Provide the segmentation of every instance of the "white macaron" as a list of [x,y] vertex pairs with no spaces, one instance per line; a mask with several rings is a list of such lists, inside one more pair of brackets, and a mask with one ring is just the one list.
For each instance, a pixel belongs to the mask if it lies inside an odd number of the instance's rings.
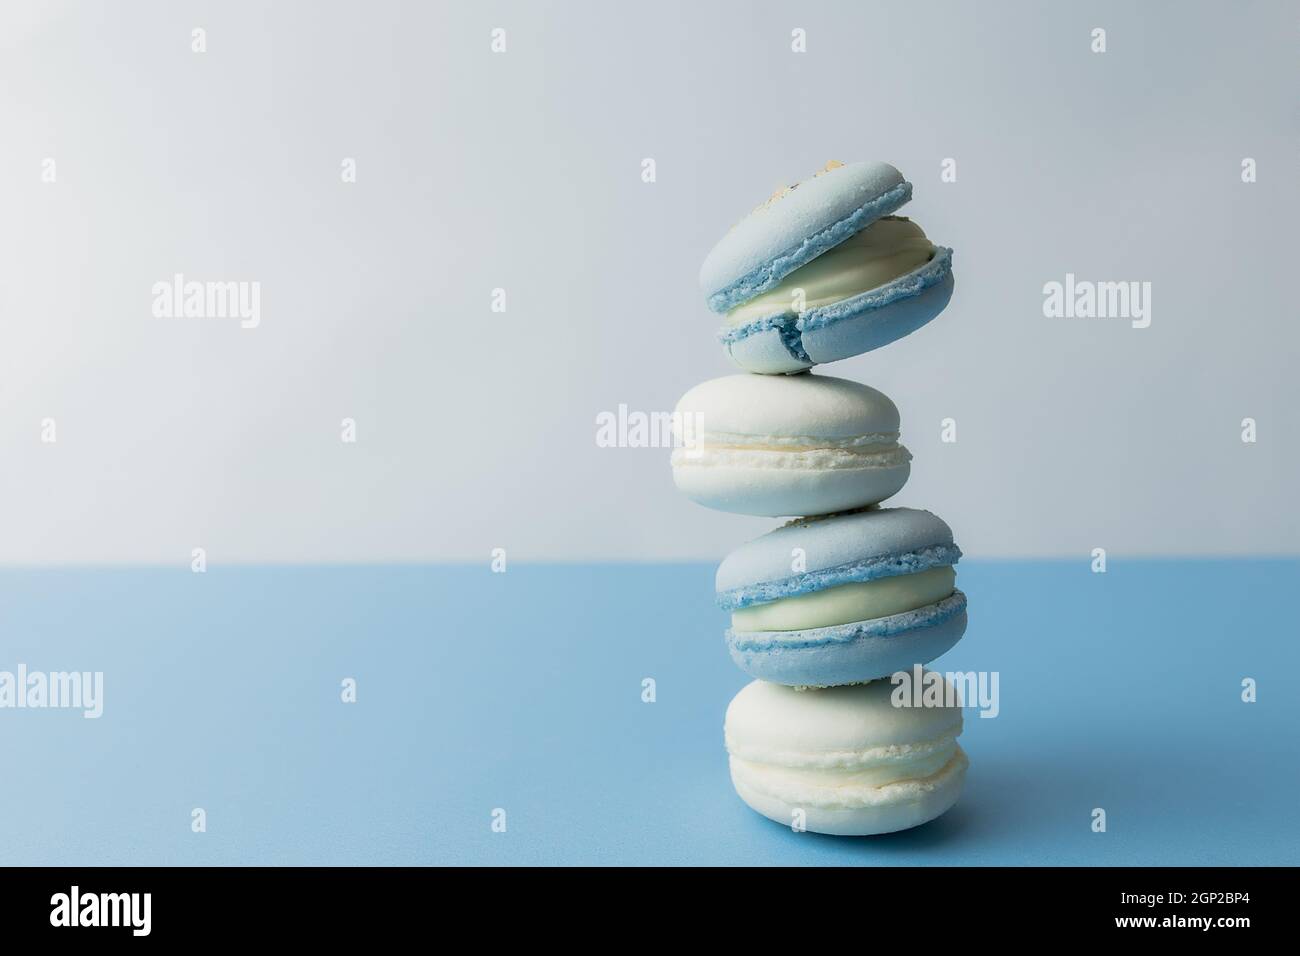
[[[804,690],[757,680],[744,687],[727,708],[724,730],[733,784],[741,798],[754,810],[779,823],[821,833],[841,835],[871,835],[907,829],[932,820],[950,808],[958,798],[968,762],[956,739],[962,728],[962,711],[952,687],[939,674],[925,673],[944,690],[937,701],[880,679],[867,684]],[[916,704],[928,699],[930,706],[895,706],[894,698]]]
[[680,446],[673,451],[672,465],[676,486],[694,501],[717,510],[759,516],[812,516],[859,508],[887,499],[902,489],[910,472],[910,453],[899,442],[899,412],[893,402],[880,391],[852,381],[819,375],[763,376],[742,374],[706,381],[687,392],[678,403],[674,417]]

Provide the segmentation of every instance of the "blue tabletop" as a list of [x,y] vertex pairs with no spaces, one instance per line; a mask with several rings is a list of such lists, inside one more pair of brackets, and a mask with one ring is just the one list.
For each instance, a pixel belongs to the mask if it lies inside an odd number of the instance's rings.
[[[511,565],[505,574],[468,566],[328,567],[0,571],[0,671],[103,671],[103,713],[92,720],[73,710],[1,708],[0,853],[5,864],[1300,864],[1297,816],[1300,644],[1290,607],[1300,578],[1300,561],[1112,561],[1106,574],[1092,574],[1088,562],[961,562],[958,579],[971,601],[968,634],[934,669],[999,672],[999,715],[987,720],[969,708],[962,742],[972,762],[964,795],[952,812],[917,830],[876,838],[836,838],[792,831],[753,814],[732,792],[720,734],[725,706],[747,679],[731,665],[721,641],[726,616],[712,606],[712,565]],[[1242,679],[1257,681],[1257,702],[1242,702]],[[1106,810],[1106,832],[1092,832],[1093,809]],[[356,681],[356,703],[343,703],[342,683]],[[645,678],[655,680],[655,702],[642,702]],[[195,808],[203,809],[206,832],[191,828]],[[504,810],[504,833],[492,829],[496,810]]]

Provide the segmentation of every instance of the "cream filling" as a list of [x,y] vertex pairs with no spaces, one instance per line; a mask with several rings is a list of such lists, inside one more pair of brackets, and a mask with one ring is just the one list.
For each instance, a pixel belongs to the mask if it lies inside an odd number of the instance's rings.
[[784,451],[796,450],[837,449],[876,451],[894,447],[900,436],[899,431],[871,433],[840,438],[790,435],[753,435],[718,432],[702,433],[694,443],[702,447]]
[[848,239],[792,272],[776,287],[736,307],[726,314],[726,325],[736,328],[764,317],[786,313],[800,313],[825,306],[884,285],[918,268],[933,256],[935,248],[918,225],[903,217],[885,217],[874,222]]
[[840,585],[822,590],[736,610],[732,615],[732,629],[743,632],[799,630],[845,624],[898,614],[939,602],[953,593],[955,584],[955,568],[944,566],[913,573]]
[[675,468],[693,467],[809,471],[853,470],[901,467],[911,461],[911,454],[904,446],[892,443],[863,448],[833,447],[798,447],[782,449],[714,447],[709,446],[673,449],[670,465]]
[[924,779],[936,773],[946,765],[955,753],[957,745],[955,738],[946,741],[946,745],[907,760],[861,768],[851,771],[821,770],[747,762],[750,768],[762,767],[762,772],[771,784],[777,786],[800,786],[831,789],[869,787],[878,787],[906,780]]
[[727,752],[734,758],[750,764],[784,769],[801,774],[812,773],[824,782],[840,780],[882,768],[893,768],[890,774],[907,776],[912,768],[928,764],[933,755],[951,752],[961,731],[960,713],[954,710],[951,715],[951,727],[938,729],[935,737],[910,743],[885,744],[858,750],[783,750],[738,739],[724,726],[724,741]]
[[810,807],[851,809],[892,804],[918,799],[951,781],[954,775],[963,774],[968,763],[964,753],[955,741],[908,765],[859,771],[851,773],[828,773],[751,762],[735,756],[730,757],[730,767],[733,778],[756,790],[793,805]]

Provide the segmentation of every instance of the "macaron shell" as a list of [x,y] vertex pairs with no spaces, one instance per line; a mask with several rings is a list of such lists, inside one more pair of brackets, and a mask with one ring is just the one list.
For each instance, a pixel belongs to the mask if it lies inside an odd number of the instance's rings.
[[857,469],[829,468],[825,470],[748,466],[739,461],[724,465],[707,465],[707,456],[702,462],[675,464],[673,474],[676,487],[690,499],[712,509],[731,513],[768,517],[827,514],[883,502],[903,488],[910,474],[910,462],[884,467],[870,467]]
[[[929,511],[909,508],[883,508],[817,519],[791,522],[735,548],[720,564],[714,578],[719,604],[729,610],[856,581],[864,581],[956,563],[960,556],[948,524]],[[792,571],[792,556],[798,553],[802,559],[800,571]]]
[[788,686],[832,687],[878,680],[920,664],[928,664],[952,648],[963,637],[967,624],[966,597],[959,589],[946,601],[886,618],[800,631],[772,632],[737,632],[728,628],[724,637],[732,660],[745,673],[760,680]]
[[[839,758],[880,748],[917,744],[959,734],[963,725],[963,710],[958,706],[894,707],[894,688],[888,680],[857,686],[805,692],[755,679],[738,692],[727,707],[724,731],[728,752],[747,760],[796,766],[825,767],[845,762]],[[944,689],[956,691],[945,678]]]
[[878,835],[913,828],[935,819],[951,808],[959,798],[969,761],[965,754],[958,746],[956,755],[944,769],[926,780],[882,787],[879,801],[866,806],[851,808],[831,808],[797,805],[777,794],[763,789],[759,775],[731,760],[732,782],[740,798],[752,809],[776,823],[791,827],[799,811],[799,821],[805,830],[829,835],[850,836]]
[[711,435],[746,436],[757,438],[814,438],[845,439],[868,434],[895,433],[899,430],[899,413],[895,404],[884,393],[855,381],[822,375],[764,376],[737,374],[705,381],[686,392],[675,406],[678,415],[689,415],[696,419],[698,436],[706,442]]
[[706,256],[699,278],[711,309],[722,313],[778,284],[786,275],[878,219],[897,210],[911,198],[911,186],[897,169],[885,163],[865,162],[842,166],[805,180],[780,198],[758,208],[729,231]]

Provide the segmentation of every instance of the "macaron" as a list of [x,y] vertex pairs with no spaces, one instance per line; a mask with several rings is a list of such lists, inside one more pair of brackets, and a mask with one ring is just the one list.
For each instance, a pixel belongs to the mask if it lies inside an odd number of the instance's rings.
[[899,443],[899,413],[893,402],[879,391],[856,382],[821,375],[765,376],[740,374],[707,381],[688,391],[678,402],[673,418],[680,440],[671,457],[675,484],[691,500],[721,511],[760,516],[818,515],[857,508],[884,500],[902,489],[910,472],[910,452]]
[[724,733],[733,784],[740,798],[757,812],[781,824],[820,833],[840,835],[882,834],[914,827],[938,817],[956,803],[969,762],[956,740],[962,729],[961,704],[945,679],[943,701],[929,706],[893,706],[895,686],[884,680],[862,685],[803,691],[757,680],[742,688],[727,708]]
[[870,681],[931,661],[950,649],[962,636],[967,625],[966,596],[955,588],[955,566],[961,553],[947,524],[928,511],[906,508],[871,508],[853,513],[793,521],[737,548],[724,559],[716,573],[717,603],[733,617],[724,638],[733,661],[750,676],[784,685],[824,687]]
[[777,192],[729,231],[706,256],[699,278],[710,308],[726,317],[718,338],[733,361],[748,372],[787,373],[871,351],[913,332],[941,313],[953,292],[952,249],[934,245],[915,222],[892,214],[911,199],[912,187],[894,167],[880,162],[832,163],[811,178]]

